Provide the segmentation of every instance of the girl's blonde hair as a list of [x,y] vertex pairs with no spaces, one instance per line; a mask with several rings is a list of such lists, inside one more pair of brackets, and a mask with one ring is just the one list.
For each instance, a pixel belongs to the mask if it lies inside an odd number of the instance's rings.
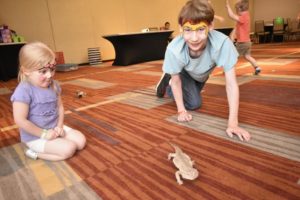
[[24,72],[27,71],[33,71],[41,68],[46,65],[55,60],[55,55],[54,53],[48,46],[41,42],[32,42],[23,46],[20,51],[19,56],[19,67],[18,80],[21,81],[27,81],[27,78]]
[[189,23],[194,24],[201,22],[201,21],[205,21],[209,24],[211,24],[214,18],[214,10],[211,5],[207,0],[188,0],[185,5],[181,10],[178,17],[178,22],[181,26],[187,22],[191,22]]

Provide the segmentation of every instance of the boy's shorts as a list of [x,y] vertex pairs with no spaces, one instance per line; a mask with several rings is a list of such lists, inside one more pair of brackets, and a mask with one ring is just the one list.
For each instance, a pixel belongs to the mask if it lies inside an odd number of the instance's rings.
[[239,54],[239,56],[243,56],[249,54],[250,54],[251,50],[252,43],[250,42],[237,42],[236,44],[236,48]]
[[[26,146],[35,152],[40,153],[44,153],[45,149],[45,145],[48,140],[40,138],[35,140],[34,140],[26,143]],[[63,128],[63,129],[65,132],[66,133],[73,129],[69,127],[64,125]]]

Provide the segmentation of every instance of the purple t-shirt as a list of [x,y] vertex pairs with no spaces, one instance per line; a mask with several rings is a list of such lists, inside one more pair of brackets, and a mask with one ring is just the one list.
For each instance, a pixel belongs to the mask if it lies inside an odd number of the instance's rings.
[[[43,129],[52,129],[56,127],[58,118],[58,95],[61,91],[61,89],[57,82],[53,82],[56,85],[57,91],[55,91],[51,88],[43,88],[37,87],[33,85],[28,82],[24,81],[19,83],[11,97],[11,102],[22,102],[28,104],[29,108],[27,119],[33,123],[37,126]],[[21,141],[26,143],[40,138],[25,131],[24,129],[20,128]]]

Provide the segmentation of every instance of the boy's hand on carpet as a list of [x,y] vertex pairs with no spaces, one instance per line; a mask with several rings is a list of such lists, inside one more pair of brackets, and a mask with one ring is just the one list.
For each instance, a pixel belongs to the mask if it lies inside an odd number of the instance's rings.
[[227,135],[232,138],[234,133],[236,135],[237,135],[241,141],[249,141],[251,137],[250,133],[244,129],[237,126],[235,127],[228,127],[226,130]]
[[193,120],[192,119],[192,115],[185,110],[184,111],[178,112],[178,115],[177,120],[180,122],[185,122]]

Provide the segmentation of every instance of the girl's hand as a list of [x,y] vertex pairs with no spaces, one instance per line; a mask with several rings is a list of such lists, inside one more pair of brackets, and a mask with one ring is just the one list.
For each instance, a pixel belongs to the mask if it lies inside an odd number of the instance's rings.
[[46,140],[50,140],[54,139],[58,137],[57,132],[53,129],[48,129],[46,134],[45,137]]
[[55,132],[56,130],[57,136],[58,137],[64,137],[65,136],[65,132],[64,132],[63,128],[59,127],[55,127],[54,130]]

